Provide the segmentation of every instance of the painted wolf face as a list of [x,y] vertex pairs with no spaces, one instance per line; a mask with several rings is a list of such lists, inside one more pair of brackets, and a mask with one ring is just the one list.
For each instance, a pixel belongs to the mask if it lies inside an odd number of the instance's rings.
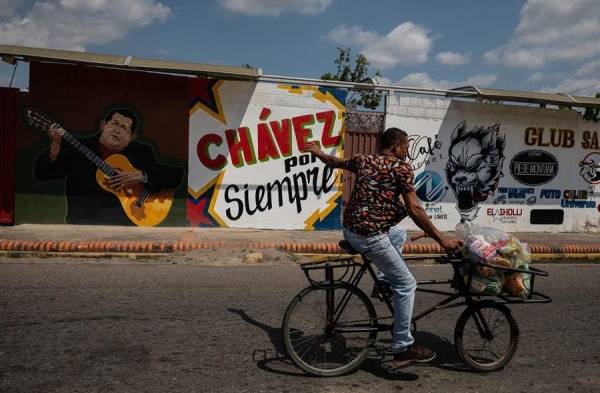
[[456,208],[464,219],[471,221],[476,217],[479,209],[478,204],[483,201],[496,190],[499,180],[502,175],[502,167],[504,159],[505,138],[499,134],[499,123],[488,127],[476,126],[467,131],[466,121],[457,125],[451,136],[451,141],[448,152],[448,161],[446,167],[446,174],[448,183],[453,191],[457,200]]

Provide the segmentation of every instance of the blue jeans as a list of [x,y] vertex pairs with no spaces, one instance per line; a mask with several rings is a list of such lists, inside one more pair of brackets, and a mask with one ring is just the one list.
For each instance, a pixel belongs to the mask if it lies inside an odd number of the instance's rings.
[[343,230],[344,237],[354,248],[373,262],[384,275],[386,280],[390,282],[394,294],[393,298],[394,310],[394,326],[392,346],[392,352],[399,353],[404,351],[415,342],[410,331],[411,318],[413,310],[416,286],[416,281],[407,266],[402,256],[402,248],[407,236],[405,230],[396,224],[388,233],[379,234],[365,237],[352,232],[345,228]]

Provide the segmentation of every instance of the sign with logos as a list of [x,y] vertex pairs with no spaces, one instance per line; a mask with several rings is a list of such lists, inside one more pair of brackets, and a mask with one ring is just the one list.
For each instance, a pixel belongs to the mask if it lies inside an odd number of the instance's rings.
[[594,152],[586,155],[579,163],[579,174],[587,183],[592,184],[600,184],[600,153]]
[[516,180],[523,184],[533,186],[541,185],[549,182],[557,176],[559,168],[558,160],[550,153],[540,150],[526,150],[515,155],[510,162],[510,172]]
[[449,187],[445,185],[442,176],[435,171],[425,170],[416,175],[414,182],[416,193],[420,200],[426,202],[435,202],[442,199]]
[[[461,219],[483,226],[493,226],[506,232],[531,231],[575,232],[582,231],[600,231],[598,212],[600,196],[593,192],[600,180],[599,124],[583,120],[581,113],[554,109],[472,102],[435,98],[411,97],[396,95],[387,98],[385,128],[396,127],[406,131],[410,140],[408,160],[414,168],[417,195],[422,202],[435,225],[441,230],[452,231]],[[434,173],[439,174],[448,190],[444,192],[437,186]],[[418,230],[418,226],[408,219],[405,224],[408,229]],[[447,218],[443,220],[437,210],[443,211]]]

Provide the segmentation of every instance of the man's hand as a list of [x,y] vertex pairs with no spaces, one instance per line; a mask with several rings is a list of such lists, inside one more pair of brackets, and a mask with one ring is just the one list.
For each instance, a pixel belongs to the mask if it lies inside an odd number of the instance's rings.
[[121,171],[117,170],[118,174],[109,178],[108,183],[110,187],[118,191],[127,186],[140,185],[142,184],[142,180],[144,176],[141,171]]
[[59,124],[55,123],[48,128],[47,134],[49,137],[52,143],[59,142],[61,141],[64,134],[66,132],[64,128],[62,128]]
[[55,161],[60,151],[61,144],[62,138],[66,131],[61,126],[55,123],[48,128],[47,134],[51,141],[49,152],[49,157],[52,162]]
[[301,152],[310,152],[310,153],[328,166],[335,168],[345,168],[345,161],[342,159],[334,155],[330,155],[323,152],[320,148],[318,142],[306,142]]
[[303,152],[309,152],[313,155],[317,156],[318,157],[321,152],[318,142],[306,142],[304,146]]
[[461,240],[460,242],[460,240],[456,238],[451,238],[453,239],[441,239],[439,242],[440,246],[447,252],[449,253],[458,250],[463,245]]

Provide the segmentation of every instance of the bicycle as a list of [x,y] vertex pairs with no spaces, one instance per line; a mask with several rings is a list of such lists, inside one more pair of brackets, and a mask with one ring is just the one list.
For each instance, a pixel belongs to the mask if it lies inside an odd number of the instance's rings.
[[[361,254],[362,263],[356,261],[354,255],[360,254],[342,239],[338,245],[352,255],[348,257],[338,257],[331,260],[305,263],[301,267],[310,284],[296,295],[287,308],[282,322],[282,334],[289,357],[299,368],[311,375],[329,377],[347,374],[355,370],[366,360],[379,332],[393,330],[393,324],[384,324],[379,321],[393,318],[392,292],[377,276],[368,258]],[[416,331],[416,321],[438,310],[467,305],[455,324],[454,345],[459,358],[474,371],[497,371],[508,364],[516,352],[519,340],[519,327],[506,304],[551,303],[551,298],[534,290],[535,276],[549,276],[545,271],[531,267],[527,270],[495,266],[483,263],[474,263],[457,254],[435,255],[434,260],[441,264],[451,264],[453,268],[453,279],[443,281],[431,280],[417,282],[417,291],[448,296],[439,302],[412,318],[412,329]],[[524,298],[510,296],[505,294],[491,295],[473,293],[469,290],[477,266],[485,266],[511,273],[530,274],[529,294]],[[371,299],[358,286],[367,271],[375,284],[374,288],[379,299],[387,305],[390,315],[379,319]],[[423,286],[449,284],[453,291],[442,291],[429,288]],[[310,276],[317,271],[324,271],[324,280],[317,280]],[[404,257],[410,260],[432,259],[431,255]],[[335,269],[342,273],[335,274]],[[465,276],[465,265],[468,270]]]

